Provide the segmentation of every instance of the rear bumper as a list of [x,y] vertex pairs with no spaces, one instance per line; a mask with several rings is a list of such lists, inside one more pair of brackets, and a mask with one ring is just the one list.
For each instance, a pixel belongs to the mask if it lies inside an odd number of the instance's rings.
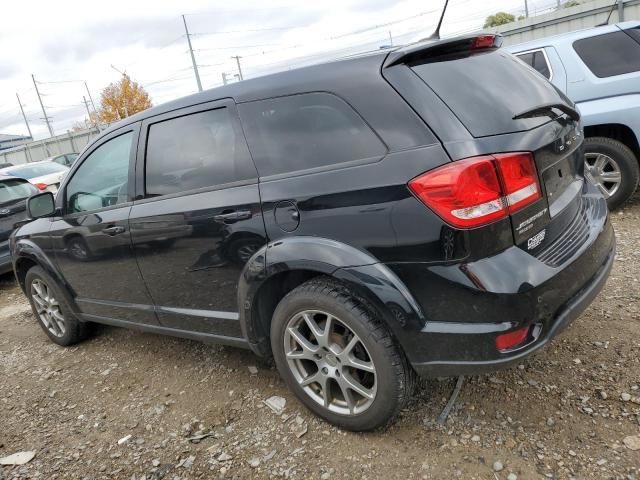
[[[511,366],[543,347],[562,331],[574,320],[579,317],[595,298],[605,285],[613,264],[615,253],[612,248],[605,262],[587,285],[566,303],[556,316],[540,326],[540,330],[532,341],[516,351],[502,355],[496,358],[467,361],[446,360],[442,361],[432,361],[412,364],[413,368],[419,375],[428,377],[441,376],[452,376],[464,374],[471,375],[484,373]],[[449,331],[450,342],[456,343],[455,338],[460,335]],[[492,334],[490,340],[495,340],[495,334]]]
[[[544,346],[584,311],[605,285],[615,257],[615,238],[603,198],[585,195],[584,200],[588,239],[561,265],[551,265],[515,246],[491,257],[474,262],[443,266],[404,264],[389,265],[406,286],[422,309],[427,322],[418,330],[396,332],[406,354],[417,373],[424,376],[447,376],[482,373],[504,367],[521,360]],[[530,335],[522,345],[505,352],[497,349],[495,337],[523,327],[530,327]]]

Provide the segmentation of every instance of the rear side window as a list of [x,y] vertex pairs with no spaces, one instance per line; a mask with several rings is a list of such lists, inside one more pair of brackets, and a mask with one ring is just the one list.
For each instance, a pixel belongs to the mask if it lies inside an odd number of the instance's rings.
[[640,45],[628,33],[619,31],[578,40],[573,43],[574,50],[593,74],[600,78],[604,78],[633,72],[640,71]]
[[551,70],[544,53],[542,50],[534,50],[536,51],[525,52],[527,53],[516,54],[518,58],[536,70],[548,79],[552,78],[551,77]]
[[514,116],[538,106],[548,103],[565,103],[569,102],[552,84],[534,73],[516,57],[502,50],[496,50],[453,59],[416,65],[411,68],[444,102],[475,137],[480,137],[529,130],[550,121],[548,117],[525,118],[513,121]]
[[35,193],[38,193],[38,189],[25,180],[19,179],[8,179],[6,180],[0,180],[0,205],[24,199]]
[[236,133],[229,110],[225,107],[213,110],[196,113],[152,124],[149,129],[146,154],[146,192],[148,196],[165,195],[255,178],[256,174],[244,139]]
[[345,102],[336,96],[328,93],[307,93],[252,102],[239,105],[239,110],[253,157],[260,175],[267,176],[340,164],[353,161],[381,157],[387,152],[386,147],[359,115]]

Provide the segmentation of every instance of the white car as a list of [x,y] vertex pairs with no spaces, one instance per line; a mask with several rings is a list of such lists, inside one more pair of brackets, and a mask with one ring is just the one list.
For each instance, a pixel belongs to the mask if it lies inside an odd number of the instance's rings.
[[52,161],[41,161],[39,162],[28,163],[0,169],[0,174],[12,176],[25,179],[37,187],[41,191],[47,191],[56,193],[62,180],[66,175],[69,170],[69,168]]

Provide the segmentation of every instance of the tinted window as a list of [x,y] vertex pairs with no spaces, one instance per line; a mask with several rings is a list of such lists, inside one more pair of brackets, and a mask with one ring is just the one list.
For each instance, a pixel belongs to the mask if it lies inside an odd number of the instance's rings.
[[634,40],[640,44],[640,27],[633,27],[635,28],[630,28],[623,31],[633,38]]
[[412,68],[443,100],[474,136],[478,137],[527,130],[537,127],[549,121],[549,117],[541,117],[513,120],[513,116],[545,103],[564,103],[569,102],[551,83],[537,75],[513,55],[501,50],[487,53],[480,53],[466,57],[417,65]]
[[249,179],[256,176],[244,139],[236,134],[229,111],[226,107],[167,120],[150,126],[148,137],[146,159],[146,195],[163,195]]
[[308,169],[358,160],[379,157],[386,153],[386,147],[351,107],[336,96],[324,93],[312,93],[277,98],[238,105],[251,151],[261,176],[265,176]]
[[128,193],[128,178],[133,132],[129,132],[106,142],[93,151],[82,163],[69,182],[66,189],[67,209],[68,213],[96,210],[101,208],[125,203],[129,200]]
[[603,78],[638,71],[640,71],[640,45],[629,35],[620,31],[578,40],[573,43],[575,51],[586,65],[596,77]]
[[518,58],[526,63],[547,78],[550,79],[551,75],[549,66],[547,63],[546,58],[544,54],[541,50],[536,50],[538,51],[534,51],[522,54],[517,54]]
[[8,168],[3,173],[23,178],[30,179],[55,173],[63,172],[68,170],[66,167],[52,161],[47,162],[22,165]]
[[20,179],[8,179],[6,180],[0,180],[0,205],[6,203],[12,202],[26,198],[33,194],[38,192],[35,186],[24,180]]

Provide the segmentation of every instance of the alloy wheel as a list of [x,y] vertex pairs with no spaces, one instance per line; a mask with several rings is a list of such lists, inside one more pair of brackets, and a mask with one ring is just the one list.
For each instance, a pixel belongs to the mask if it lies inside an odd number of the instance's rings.
[[376,368],[364,344],[357,334],[338,318],[326,312],[315,310],[306,310],[296,314],[288,321],[284,335],[284,351],[288,365],[295,379],[304,392],[317,403],[332,412],[344,415],[354,415],[362,413],[370,407],[376,398],[377,388]]
[[587,173],[604,196],[608,198],[614,195],[620,187],[622,180],[620,169],[616,161],[606,154],[590,152],[585,154],[585,165]]
[[31,296],[34,302],[38,316],[40,320],[48,331],[53,335],[57,337],[63,337],[66,331],[66,324],[58,302],[55,298],[52,291],[46,283],[39,279],[35,279],[31,284]]

